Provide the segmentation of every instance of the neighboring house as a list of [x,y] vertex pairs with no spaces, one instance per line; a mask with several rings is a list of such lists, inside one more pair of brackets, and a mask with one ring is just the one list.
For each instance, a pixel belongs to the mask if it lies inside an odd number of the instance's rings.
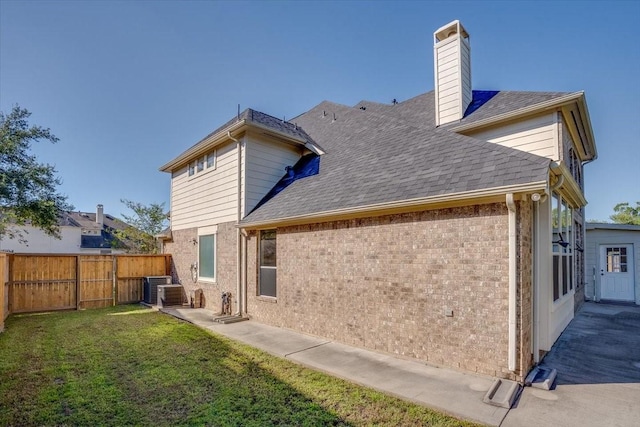
[[61,213],[59,221],[60,239],[50,236],[40,229],[30,225],[15,227],[22,231],[24,242],[17,238],[11,239],[7,237],[0,239],[0,251],[19,253],[46,253],[101,254],[122,253],[127,249],[118,244],[113,233],[117,230],[126,228],[128,225],[110,215],[104,213],[103,205],[98,205],[95,213],[69,211]]
[[457,20],[435,31],[435,90],[400,103],[382,104],[365,100],[351,107],[326,101],[288,122],[251,109],[242,112],[160,169],[171,174],[171,231],[165,238],[164,251],[172,254],[175,278],[190,291],[202,288],[208,308],[219,309],[221,291],[232,291],[236,311],[259,321],[350,344],[464,370],[520,380],[556,340],[584,299],[584,255],[584,222],[583,165],[597,156],[584,93],[471,91],[469,35]]
[[586,298],[595,301],[609,301],[634,303],[640,306],[640,225],[613,224],[603,223],[586,223],[586,245],[585,249],[586,259]]

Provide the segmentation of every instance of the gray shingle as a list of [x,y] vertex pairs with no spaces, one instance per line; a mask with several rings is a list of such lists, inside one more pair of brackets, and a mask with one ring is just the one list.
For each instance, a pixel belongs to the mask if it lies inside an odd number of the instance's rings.
[[444,129],[435,128],[433,116],[433,93],[431,92],[396,105],[377,104],[365,110],[359,108],[363,103],[349,107],[325,101],[295,119],[311,138],[326,149],[326,153],[321,157],[319,174],[295,182],[244,219],[243,223],[249,223],[397,201],[544,181],[548,177],[549,159],[453,133]]
[[[452,122],[442,127],[447,127],[476,122],[510,112],[568,95],[568,92],[538,92],[516,91],[499,91],[496,95],[471,114],[459,121]],[[367,110],[381,113],[387,115],[392,115],[416,126],[428,126],[435,127],[435,91],[430,91],[394,105],[365,101],[358,102],[355,107],[365,106]]]
[[211,132],[195,144],[185,151],[185,153],[202,143],[212,136],[217,134],[234,124],[244,120],[248,123],[252,123],[264,126],[270,129],[299,138],[309,143],[313,143],[313,141],[306,132],[295,124],[258,111],[248,108],[243,111],[237,116],[231,119],[221,126]]

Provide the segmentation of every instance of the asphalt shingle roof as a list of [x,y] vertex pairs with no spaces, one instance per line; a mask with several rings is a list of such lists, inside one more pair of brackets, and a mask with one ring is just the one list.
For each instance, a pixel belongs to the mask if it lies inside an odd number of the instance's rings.
[[[568,92],[538,92],[516,91],[498,91],[498,93],[471,114],[466,116],[462,119],[445,125],[442,127],[453,127],[457,125],[476,122],[551,100],[568,95]],[[356,104],[356,108],[365,107],[367,111],[372,111],[400,118],[407,122],[420,127],[425,126],[435,127],[435,91],[430,91],[394,105],[390,104],[383,104],[364,100]],[[475,96],[480,91],[473,91]]]
[[[433,91],[395,105],[362,102],[350,107],[325,101],[293,120],[317,143],[326,149],[326,153],[320,157],[320,173],[296,181],[247,216],[242,222],[246,224],[349,208],[521,184],[544,181],[548,178],[549,159],[496,144],[478,140],[435,127],[433,101]],[[526,96],[512,98],[508,95],[494,105],[489,107],[494,114],[526,100]],[[474,115],[488,105],[490,101],[477,110]]]
[[220,132],[234,124],[244,120],[248,123],[251,123],[263,126],[288,135],[302,139],[308,142],[312,142],[312,141],[308,134],[294,123],[269,115],[253,109],[247,108],[238,115],[230,120],[207,135],[194,145],[195,146],[201,143],[210,137]]
[[100,231],[100,235],[81,235],[81,248],[111,248],[112,244],[115,239],[114,232],[118,230],[123,230],[129,227],[126,223],[107,214],[103,214],[103,226],[96,222],[96,212],[91,212],[68,211],[66,212],[61,212],[59,220],[59,225],[64,226],[71,226]]

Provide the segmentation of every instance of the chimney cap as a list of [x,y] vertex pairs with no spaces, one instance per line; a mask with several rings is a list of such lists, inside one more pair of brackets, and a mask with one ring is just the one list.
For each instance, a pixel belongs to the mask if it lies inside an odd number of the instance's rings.
[[460,34],[463,38],[468,39],[469,35],[465,29],[462,25],[459,20],[455,20],[441,27],[434,32],[434,44],[444,40],[456,34]]

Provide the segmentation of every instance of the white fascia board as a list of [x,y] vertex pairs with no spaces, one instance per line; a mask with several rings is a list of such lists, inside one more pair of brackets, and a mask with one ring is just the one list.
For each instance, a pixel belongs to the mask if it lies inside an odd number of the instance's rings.
[[583,92],[583,95],[578,102],[578,107],[583,123],[584,128],[587,133],[587,139],[591,149],[593,152],[593,157],[589,160],[593,160],[597,159],[598,155],[590,117],[586,100]]
[[261,130],[266,133],[284,141],[293,143],[295,145],[301,145],[313,152],[319,155],[325,154],[324,152],[319,146],[312,144],[308,142],[304,139],[300,138],[284,133],[278,131],[257,123],[248,123],[248,126]]
[[246,121],[244,119],[231,125],[215,134],[206,137],[166,164],[159,168],[159,171],[171,173],[177,167],[205,152],[209,149],[224,142],[229,139],[229,133],[236,131],[246,125]]
[[557,108],[572,102],[575,102],[581,98],[584,98],[584,91],[573,93],[547,101],[491,117],[485,119],[448,128],[448,130],[456,132],[463,132],[489,126],[516,118],[529,115],[540,112]]
[[559,190],[565,190],[560,193],[571,202],[573,208],[578,208],[586,206],[588,203],[578,183],[576,182],[567,166],[561,161],[551,163],[550,170],[557,176],[563,176],[564,180]]
[[244,128],[256,129],[273,136],[285,142],[293,143],[295,145],[302,146],[319,155],[325,154],[319,146],[309,143],[304,139],[300,138],[278,131],[257,123],[247,121],[244,119],[218,132],[203,139],[171,161],[158,169],[163,172],[171,172],[180,166],[204,153],[214,147],[232,139],[228,136],[233,132],[237,133]]

